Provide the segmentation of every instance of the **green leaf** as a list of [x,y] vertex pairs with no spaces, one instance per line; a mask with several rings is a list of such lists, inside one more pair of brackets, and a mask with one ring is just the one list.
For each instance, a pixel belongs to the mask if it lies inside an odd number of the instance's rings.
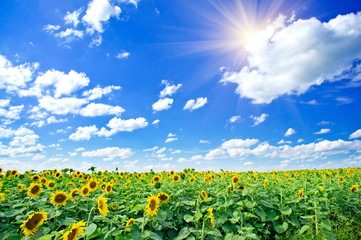
[[176,239],[179,240],[187,238],[190,233],[191,233],[188,227],[184,227],[186,228],[182,228],[178,235]]
[[332,231],[332,226],[330,222],[325,220],[321,220],[321,224],[320,224],[322,228],[323,228],[329,231]]
[[188,214],[187,213],[184,217],[184,220],[188,223],[192,221],[194,221],[194,217]]
[[167,212],[163,210],[159,210],[156,216],[156,220],[163,221],[165,221],[167,217]]
[[262,222],[265,222],[266,220],[267,215],[265,211],[262,209],[255,209],[256,214],[260,217]]
[[302,234],[308,230],[309,228],[310,230],[310,226],[308,225],[304,225],[300,230],[298,233],[298,234]]
[[137,225],[133,224],[131,228],[130,234],[131,232],[132,239],[136,240],[140,239],[140,233],[139,229]]
[[155,240],[162,240],[162,239],[157,233],[153,232],[150,231],[150,235],[149,238]]
[[284,207],[280,209],[281,213],[284,215],[291,215],[292,211],[292,208],[288,207]]
[[91,223],[85,230],[85,236],[89,236],[92,235],[97,228],[97,225],[95,223]]
[[206,230],[206,234],[213,235],[218,237],[222,237],[222,236],[221,232],[217,229],[212,229],[210,230]]
[[281,234],[285,232],[288,228],[288,224],[287,222],[283,222],[283,224],[277,223],[279,222],[274,222],[273,224],[275,229],[279,235],[280,234]]

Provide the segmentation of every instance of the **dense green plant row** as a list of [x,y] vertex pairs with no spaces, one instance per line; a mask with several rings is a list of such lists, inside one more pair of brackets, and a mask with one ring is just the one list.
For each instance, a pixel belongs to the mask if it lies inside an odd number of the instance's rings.
[[311,239],[341,239],[345,237],[357,239],[361,239],[361,207],[359,185],[361,178],[361,168],[271,172],[196,172],[192,169],[186,169],[181,172],[164,172],[156,173],[152,171],[146,173],[96,172],[90,174],[78,172],[69,169],[43,171],[39,173],[30,170],[20,175],[15,169],[0,174],[0,239],[123,239]]

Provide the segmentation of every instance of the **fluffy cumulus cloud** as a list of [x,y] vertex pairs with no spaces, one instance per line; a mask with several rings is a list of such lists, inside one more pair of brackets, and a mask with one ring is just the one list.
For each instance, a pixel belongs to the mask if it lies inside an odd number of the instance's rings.
[[117,132],[124,131],[131,132],[137,129],[146,127],[148,124],[147,120],[145,118],[139,117],[135,119],[128,119],[126,120],[115,117],[111,119],[107,125],[110,129],[111,127],[111,131],[115,133]]
[[38,63],[32,63],[34,64],[26,63],[21,65],[15,66],[5,57],[1,55],[0,56],[0,89],[4,89],[8,92],[18,91],[18,90],[26,87],[28,82],[32,80],[33,75],[36,70],[38,69],[39,65]]
[[5,117],[3,118],[11,119],[15,120],[20,118],[20,114],[22,111],[24,107],[24,105],[13,106],[9,106],[10,100],[4,99],[5,100],[0,99],[0,117]]
[[320,131],[313,133],[316,134],[325,134],[330,132],[330,129],[321,129]]
[[79,112],[80,115],[88,117],[93,117],[107,115],[115,115],[119,116],[121,113],[125,111],[122,107],[118,106],[112,106],[100,103],[91,103],[86,106],[87,107],[82,108]]
[[249,98],[255,104],[269,103],[281,96],[287,94],[289,95],[294,94],[299,95],[305,93],[312,85],[319,85],[326,81],[335,81],[343,79],[342,73],[352,71],[354,60],[361,58],[361,48],[358,46],[361,41],[361,11],[356,14],[352,13],[345,15],[340,15],[326,22],[320,22],[317,18],[301,19],[287,24],[286,17],[281,15],[270,25],[265,29],[254,36],[245,47],[248,61],[248,66],[244,66],[240,71],[227,71],[223,74],[222,83],[233,83],[237,85],[236,92],[240,97]]
[[65,42],[69,42],[75,40],[75,39],[79,39],[83,38],[84,34],[84,32],[83,31],[70,28],[67,28],[66,30],[58,32],[53,36],[63,39],[65,39]]
[[352,151],[361,151],[361,141],[357,140],[347,141],[339,139],[333,141],[325,140],[315,143],[303,144],[292,146],[289,145],[273,146],[266,142],[262,142],[258,144],[258,139],[233,139],[223,143],[220,147],[210,150],[204,157],[205,160],[211,160],[219,158],[234,157],[245,158],[243,157],[252,156],[262,158],[276,158],[290,160],[310,160],[321,159],[329,156],[341,154],[348,154]]
[[152,109],[155,111],[160,111],[169,109],[172,105],[173,103],[173,99],[169,98],[162,98],[160,99],[152,105]]
[[253,126],[256,126],[265,121],[266,119],[269,115],[264,113],[259,116],[257,116],[251,115],[250,118],[254,120],[254,122]]
[[287,137],[295,134],[296,132],[293,128],[289,128],[284,135],[285,136]]
[[178,85],[173,84],[166,80],[162,80],[162,85],[165,85],[165,87],[160,93],[160,97],[163,98],[167,96],[171,96],[177,92],[182,86],[182,84],[176,84]]
[[[69,24],[75,26],[73,27],[77,27],[77,25],[78,25],[80,21],[79,20],[79,16],[83,11],[83,9],[81,8],[76,11],[71,12],[71,14],[68,10],[66,14],[64,17],[65,24]],[[56,28],[55,30],[57,30]]]
[[55,98],[59,98],[62,96],[68,96],[74,92],[88,85],[90,81],[88,77],[87,77],[85,73],[79,73],[73,70],[72,70],[67,74],[63,72],[52,69],[47,71],[46,73],[36,78],[35,82],[34,82],[33,86],[26,90],[19,91],[19,96],[34,96],[39,97],[43,96],[44,92],[49,86],[54,88],[53,92]]
[[86,97],[89,100],[93,100],[103,98],[101,97],[110,93],[114,90],[119,90],[122,88],[119,86],[115,86],[113,85],[102,88],[99,85],[94,88],[90,90],[83,92],[83,94],[82,95]]
[[69,137],[70,140],[76,141],[85,140],[89,140],[92,136],[93,135],[97,133],[98,131],[97,127],[95,125],[91,125],[93,126],[79,127],[77,128],[76,132],[72,133]]
[[116,55],[116,58],[121,59],[129,58],[127,57],[131,54],[129,52],[125,51],[122,52]]
[[96,32],[102,33],[104,31],[103,28],[103,24],[107,22],[111,17],[119,17],[121,11],[120,7],[111,5],[111,3],[107,0],[93,0],[89,2],[88,7],[85,14],[82,19],[87,25],[87,32],[91,33],[92,35],[95,31]]
[[61,115],[65,115],[69,113],[77,114],[82,106],[89,102],[85,99],[80,99],[73,97],[69,97],[57,99],[50,96],[46,96],[39,99],[39,107],[40,107],[54,114]]
[[135,153],[129,148],[109,147],[105,148],[99,149],[92,151],[86,151],[81,154],[84,157],[104,157],[103,160],[106,161],[112,160],[115,158],[125,159],[130,157]]
[[349,137],[349,139],[360,138],[361,138],[361,129],[358,129],[358,130],[352,133]]
[[188,100],[185,105],[183,109],[186,110],[192,111],[199,108],[203,107],[207,102],[207,98],[205,97],[200,97],[195,100],[193,99]]

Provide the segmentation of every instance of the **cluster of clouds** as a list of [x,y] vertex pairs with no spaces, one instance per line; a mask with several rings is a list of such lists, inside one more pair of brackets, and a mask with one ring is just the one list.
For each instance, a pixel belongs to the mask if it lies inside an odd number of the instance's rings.
[[[167,80],[162,80],[160,85],[165,85],[164,89],[160,92],[159,96],[159,100],[152,105],[152,108],[154,112],[156,112],[170,109],[175,99],[171,98],[169,98],[181,89],[182,85],[183,84],[177,84],[177,85],[172,83]],[[207,98],[205,97],[200,97],[196,99],[191,99],[187,101],[183,109],[183,110],[187,110],[192,111],[199,108],[203,107],[207,102]]]
[[[225,84],[232,83],[237,85],[236,92],[241,97],[251,99],[253,104],[267,104],[283,95],[303,94],[313,86],[320,85],[325,82],[333,82],[345,79],[353,79],[350,81],[361,81],[361,63],[354,64],[354,61],[361,58],[361,49],[358,45],[361,41],[361,12],[344,15],[339,15],[325,23],[313,18],[288,21],[285,16],[281,15],[271,24],[266,28],[253,36],[245,47],[248,64],[239,71],[228,70],[224,72],[221,82]],[[350,103],[350,99],[339,97],[340,103]]]
[[[92,40],[91,41],[90,46],[99,46],[102,42],[102,34],[104,31],[104,25],[108,23],[112,17],[119,20],[122,9],[118,6],[113,4],[113,1],[105,0],[90,0],[88,4],[72,12],[67,11],[67,12],[63,19],[64,23],[63,26],[49,24],[44,26],[44,30],[48,32],[65,43],[84,38],[86,36],[90,36]],[[136,8],[139,0],[117,0],[118,3],[133,4]],[[129,56],[129,52],[124,52],[117,55],[118,58],[125,58]]]

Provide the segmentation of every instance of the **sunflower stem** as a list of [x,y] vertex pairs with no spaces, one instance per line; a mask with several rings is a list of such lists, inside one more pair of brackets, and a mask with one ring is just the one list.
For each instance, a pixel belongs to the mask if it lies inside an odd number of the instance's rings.
[[205,220],[203,220],[202,230],[201,239],[202,240],[204,240],[204,232],[205,224]]
[[86,227],[88,227],[90,218],[91,216],[91,214],[94,208],[94,206],[93,206],[90,211],[88,217],[87,224],[86,222]]
[[143,215],[143,219],[142,226],[141,233],[143,233],[145,225],[145,211]]

